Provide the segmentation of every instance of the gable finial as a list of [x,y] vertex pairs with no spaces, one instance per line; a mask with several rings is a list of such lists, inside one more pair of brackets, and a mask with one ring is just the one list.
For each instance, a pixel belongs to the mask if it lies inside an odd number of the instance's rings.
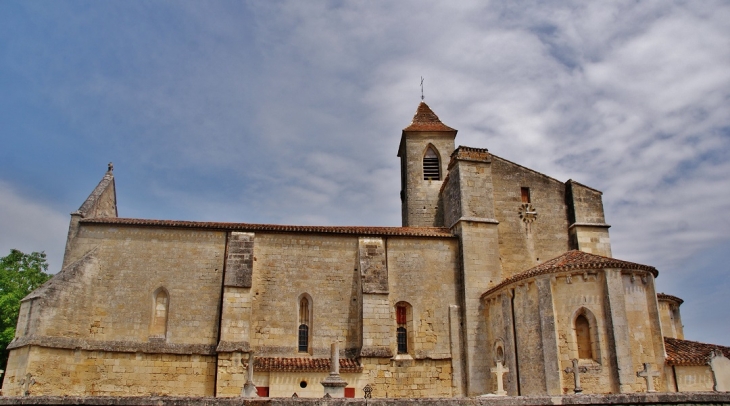
[[424,79],[421,75],[420,87],[421,85],[421,100],[424,101],[424,89],[423,87]]
[[113,164],[114,163],[110,162],[108,164],[108,172],[112,172],[113,170]]

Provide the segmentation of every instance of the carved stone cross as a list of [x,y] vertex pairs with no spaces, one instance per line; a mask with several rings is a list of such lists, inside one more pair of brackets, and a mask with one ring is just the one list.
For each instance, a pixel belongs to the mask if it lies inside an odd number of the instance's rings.
[[30,392],[30,386],[35,384],[36,382],[34,378],[30,373],[27,373],[25,378],[21,379],[19,383],[22,386],[23,390],[23,396],[29,396]]
[[637,376],[645,379],[647,387],[647,392],[655,392],[653,378],[661,375],[659,371],[653,371],[650,363],[644,363],[644,370],[637,372]]
[[508,394],[504,389],[503,379],[503,375],[509,371],[509,369],[503,366],[501,361],[497,361],[497,365],[495,368],[491,368],[491,372],[495,374],[497,379],[497,391],[494,393],[499,396],[505,396]]
[[578,359],[572,359],[572,367],[568,367],[563,371],[567,374],[573,373],[574,377],[574,393],[580,393],[583,391],[580,382],[580,373],[587,373],[587,367],[578,365]]

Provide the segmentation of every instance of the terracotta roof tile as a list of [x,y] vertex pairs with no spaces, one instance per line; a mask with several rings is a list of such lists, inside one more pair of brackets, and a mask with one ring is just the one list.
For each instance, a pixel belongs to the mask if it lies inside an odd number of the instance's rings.
[[633,269],[651,272],[655,277],[658,276],[658,271],[653,267],[588,253],[577,250],[571,250],[553,259],[547,261],[537,266],[508,278],[486,292],[481,296],[486,296],[510,284],[539,275],[566,271],[590,269],[619,268],[622,269]]
[[176,228],[189,228],[240,231],[256,231],[281,232],[339,234],[362,235],[403,236],[423,237],[456,238],[447,228],[431,227],[378,227],[356,226],[306,226],[244,223],[210,222],[142,219],[120,218],[96,218],[94,219],[82,219],[80,223],[89,224],[98,224],[163,227]]
[[657,299],[660,300],[666,300],[673,301],[680,305],[684,302],[681,298],[663,293],[657,293]]
[[410,125],[403,129],[403,131],[456,131],[456,130],[443,124],[438,117],[425,102],[421,102],[419,105]]
[[[267,372],[329,372],[331,363],[330,359],[322,358],[291,358],[269,357],[255,357],[254,366],[254,371]],[[363,368],[353,359],[342,358],[339,360],[340,366],[340,373],[361,373]],[[248,363],[244,362],[244,368],[248,368]]]
[[707,364],[711,355],[712,350],[716,350],[722,352],[725,357],[730,358],[730,347],[716,345],[686,340],[674,339],[675,338],[664,337],[665,347],[667,355],[667,365],[686,366],[698,366]]

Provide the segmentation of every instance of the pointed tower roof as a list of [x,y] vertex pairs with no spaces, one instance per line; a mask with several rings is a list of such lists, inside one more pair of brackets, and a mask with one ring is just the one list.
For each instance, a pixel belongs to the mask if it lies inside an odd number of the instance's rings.
[[410,125],[403,129],[403,131],[444,131],[455,132],[458,131],[443,124],[438,117],[425,102],[421,101],[419,105]]

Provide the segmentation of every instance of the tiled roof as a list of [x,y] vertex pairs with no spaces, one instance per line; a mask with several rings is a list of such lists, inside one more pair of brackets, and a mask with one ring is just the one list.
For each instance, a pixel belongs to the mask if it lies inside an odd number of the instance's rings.
[[430,108],[426,103],[422,102],[419,105],[410,125],[402,130],[405,131],[456,131],[456,130],[443,124],[435,113]]
[[598,269],[613,268],[641,270],[651,272],[655,277],[658,276],[658,271],[653,267],[588,253],[577,250],[572,250],[521,273],[515,275],[506,279],[496,286],[486,292],[481,296],[486,296],[512,283],[539,275],[560,272],[576,270]]
[[657,293],[657,299],[660,300],[666,300],[673,301],[680,305],[684,302],[681,298],[663,293]]
[[[254,366],[254,371],[269,372],[329,372],[331,363],[330,359],[322,358],[290,358],[268,357],[255,357]],[[339,358],[340,368],[340,373],[358,373],[362,372],[362,368],[355,359]],[[244,362],[244,368],[247,368],[247,362]]]
[[110,224],[136,226],[146,226],[176,228],[189,228],[240,231],[255,231],[310,233],[365,235],[400,236],[429,237],[451,238],[456,237],[447,228],[431,227],[378,227],[356,226],[306,226],[263,224],[185,221],[121,218],[96,218],[94,219],[82,219],[80,223],[101,224]]
[[665,337],[664,339],[667,356],[667,364],[681,366],[695,366],[706,365],[709,360],[712,350],[717,350],[723,353],[725,357],[730,358],[730,347],[716,345]]

